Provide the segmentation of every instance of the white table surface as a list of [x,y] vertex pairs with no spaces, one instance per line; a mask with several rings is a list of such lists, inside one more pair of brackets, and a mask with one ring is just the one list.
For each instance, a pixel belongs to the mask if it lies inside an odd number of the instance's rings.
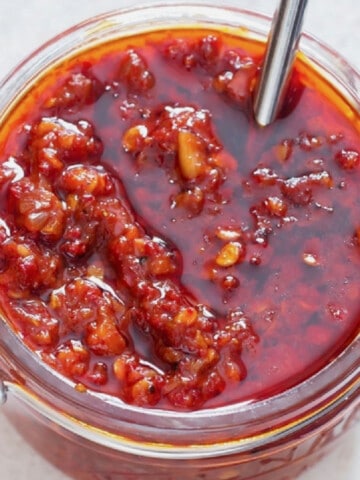
[[[0,0],[0,77],[4,76],[22,59],[49,38],[76,23],[95,14],[128,5],[133,5],[147,2],[135,0],[59,0]],[[360,0],[310,0],[304,28],[339,51],[360,70]],[[0,410],[0,480],[68,480],[63,474],[56,470],[31,450],[13,429]],[[358,426],[338,451],[329,456],[315,467],[304,474],[300,480],[360,480],[360,426]],[[271,14],[277,4],[277,0],[232,0],[234,5]],[[18,460],[21,451],[21,461]]]

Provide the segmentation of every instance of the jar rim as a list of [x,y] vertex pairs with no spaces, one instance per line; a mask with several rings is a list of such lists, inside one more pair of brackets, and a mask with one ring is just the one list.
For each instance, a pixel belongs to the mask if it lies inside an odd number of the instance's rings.
[[[73,382],[68,381],[39,360],[36,354],[28,350],[2,317],[0,323],[0,358],[4,356],[5,370],[23,372],[24,385],[14,382],[10,375],[7,382],[9,391],[38,403],[40,410],[48,405],[54,414],[62,409],[77,421],[105,432],[111,432],[111,447],[116,448],[116,431],[125,432],[125,436],[136,440],[152,442],[156,431],[166,434],[169,444],[176,442],[181,446],[181,431],[188,440],[189,431],[194,432],[208,428],[208,434],[201,437],[199,447],[207,446],[216,431],[224,441],[215,450],[220,453],[227,438],[235,448],[254,446],[258,440],[271,441],[302,427],[310,420],[318,420],[339,402],[359,396],[360,384],[359,333],[337,358],[309,378],[278,395],[254,402],[242,402],[222,407],[185,412],[137,407],[126,404],[112,397],[92,392],[80,393],[75,390]],[[120,9],[94,17],[71,28],[50,40],[28,57],[0,83],[0,110],[3,119],[12,107],[21,84],[29,86],[51,66],[57,61],[64,58],[64,53],[73,54],[77,41],[86,41],[84,48],[88,49],[90,45],[107,41],[116,34],[131,35],[138,29],[142,32],[146,29],[159,30],[159,19],[171,26],[178,25],[179,13],[186,24],[220,26],[226,20],[231,28],[240,29],[234,19],[234,11],[246,27],[241,26],[244,35],[252,35],[264,41],[270,24],[270,17],[224,4],[220,7],[203,3],[184,2],[150,3],[127,9]],[[336,52],[312,36],[304,33],[300,43],[301,50],[335,85],[356,110],[360,112],[360,75]],[[133,433],[137,425],[146,431]],[[267,440],[265,431],[272,432]],[[278,426],[278,437],[273,434]],[[129,18],[132,29],[129,34]],[[210,417],[212,425],[207,425]],[[162,437],[161,443],[167,444]],[[234,445],[234,437],[238,443]],[[136,15],[141,11],[143,15]]]

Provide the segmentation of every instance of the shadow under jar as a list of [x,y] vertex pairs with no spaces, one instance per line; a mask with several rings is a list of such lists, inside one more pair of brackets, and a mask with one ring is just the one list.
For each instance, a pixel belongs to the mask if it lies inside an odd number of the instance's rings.
[[360,172],[359,103],[360,77],[340,56],[309,36],[304,36],[284,107],[275,123],[264,130],[255,124],[251,108],[270,20],[258,14],[227,7],[182,4],[150,6],[115,12],[92,19],[62,34],[37,51],[0,84],[0,192],[0,287],[2,318],[0,325],[0,399],[7,400],[2,409],[27,440],[43,455],[72,478],[112,480],[146,478],[224,480],[283,480],[295,477],[335,445],[337,440],[359,416],[359,375],[360,203],[357,193]]

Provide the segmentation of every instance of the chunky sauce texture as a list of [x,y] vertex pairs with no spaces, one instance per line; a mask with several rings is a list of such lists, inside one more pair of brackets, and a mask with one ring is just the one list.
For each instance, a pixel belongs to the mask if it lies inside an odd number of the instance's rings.
[[281,116],[271,127],[257,128],[252,115],[252,97],[262,58],[262,45],[217,31],[181,30],[145,34],[100,46],[53,67],[15,106],[0,130],[0,291],[2,312],[27,345],[48,365],[75,382],[79,391],[89,389],[113,395],[130,404],[175,409],[191,409],[220,406],[238,401],[265,398],[299,383],[334,359],[359,330],[360,266],[360,145],[357,114],[299,58]]

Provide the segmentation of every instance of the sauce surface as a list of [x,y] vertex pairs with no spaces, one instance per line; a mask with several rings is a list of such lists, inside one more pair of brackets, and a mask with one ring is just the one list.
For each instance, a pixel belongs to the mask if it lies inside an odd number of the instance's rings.
[[48,364],[83,388],[111,394],[130,404],[173,409],[191,409],[220,406],[243,400],[255,400],[279,393],[310,376],[336,357],[359,330],[360,264],[360,199],[358,193],[360,170],[360,144],[357,115],[304,62],[298,61],[280,119],[265,129],[257,127],[252,116],[252,97],[262,58],[262,46],[221,32],[187,30],[151,33],[103,45],[61,63],[40,80],[15,107],[0,129],[0,294],[2,312],[27,345]]

